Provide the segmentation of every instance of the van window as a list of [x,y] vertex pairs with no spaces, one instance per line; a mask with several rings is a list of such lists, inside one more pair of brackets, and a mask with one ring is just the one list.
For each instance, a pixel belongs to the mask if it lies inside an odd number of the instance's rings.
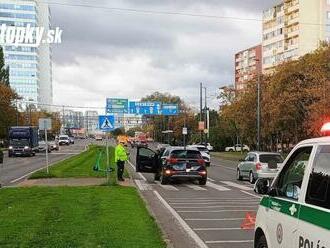
[[308,164],[309,159],[312,151],[312,146],[308,147],[298,148],[291,156],[281,172],[274,185],[277,191],[277,196],[278,196],[295,200],[298,200],[300,194],[303,177],[304,177],[305,169]]
[[313,164],[312,171],[309,178],[309,182],[306,197],[306,203],[330,209],[330,145],[325,145],[319,147],[316,153],[315,159]]

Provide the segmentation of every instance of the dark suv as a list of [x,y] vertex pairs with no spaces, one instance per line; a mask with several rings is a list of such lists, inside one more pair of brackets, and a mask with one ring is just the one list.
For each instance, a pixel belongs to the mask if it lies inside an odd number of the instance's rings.
[[139,147],[137,151],[136,164],[136,172],[155,173],[155,180],[160,180],[161,184],[168,184],[171,180],[180,179],[198,180],[200,185],[205,185],[207,180],[207,170],[205,166],[205,162],[201,155],[201,153],[196,149],[180,147],[170,147],[166,148],[164,152],[160,153],[144,147]]

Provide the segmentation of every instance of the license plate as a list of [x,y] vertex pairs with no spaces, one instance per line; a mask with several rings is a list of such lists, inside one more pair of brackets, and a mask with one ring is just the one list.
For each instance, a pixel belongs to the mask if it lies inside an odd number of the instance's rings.
[[186,172],[190,172],[192,170],[190,169],[186,169]]

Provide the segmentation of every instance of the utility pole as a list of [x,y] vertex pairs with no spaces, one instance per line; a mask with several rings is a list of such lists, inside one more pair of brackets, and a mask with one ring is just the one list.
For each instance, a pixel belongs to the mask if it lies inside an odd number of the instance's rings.
[[19,119],[18,104],[18,100],[16,97],[16,126],[19,126]]
[[260,60],[258,59],[256,60],[257,66],[257,71],[258,75],[257,82],[257,150],[260,151],[260,117],[261,113],[260,106],[260,70],[259,72]]
[[[207,129],[208,125],[207,108],[207,87],[203,87],[204,89],[204,106],[205,104],[204,109],[204,130]],[[204,134],[205,136],[204,138],[205,144],[207,140],[205,139],[207,138],[206,134]]]
[[64,135],[65,131],[64,133],[65,128],[65,118],[64,114],[65,116],[64,106],[63,104],[62,109],[62,131]]
[[[200,85],[200,119],[199,119],[201,123],[202,119],[202,101],[203,103],[202,94],[202,90],[203,86],[201,82]],[[200,142],[202,142],[203,138],[203,134],[201,130],[200,132]]]

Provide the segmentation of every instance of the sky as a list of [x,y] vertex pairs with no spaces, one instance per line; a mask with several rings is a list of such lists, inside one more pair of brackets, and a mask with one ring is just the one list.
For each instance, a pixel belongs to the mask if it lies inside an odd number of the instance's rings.
[[[55,104],[87,107],[92,106],[105,106],[106,97],[120,97],[136,100],[155,91],[165,92],[180,96],[188,104],[197,109],[199,104],[199,84],[201,81],[207,89],[207,101],[212,108],[217,108],[216,92],[219,87],[234,83],[234,54],[238,51],[251,47],[261,42],[261,22],[262,10],[272,6],[277,1],[273,0],[122,0],[115,1],[103,0],[75,0],[57,2],[50,0],[50,4],[52,19],[52,26],[63,29],[62,43],[53,45],[53,77],[54,99]],[[253,20],[239,20],[190,16],[157,14],[115,10],[111,8],[117,8],[167,12],[174,12],[213,16],[226,16]],[[58,3],[68,3],[76,6],[63,5]]]

